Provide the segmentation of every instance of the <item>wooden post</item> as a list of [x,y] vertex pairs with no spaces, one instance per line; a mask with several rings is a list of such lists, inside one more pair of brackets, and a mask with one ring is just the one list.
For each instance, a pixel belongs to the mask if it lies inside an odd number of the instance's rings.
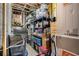
[[3,19],[2,24],[2,40],[3,52],[3,56],[6,56],[7,55],[6,50],[6,23],[5,10],[5,3],[2,4],[2,11],[3,9],[2,14],[3,12],[2,16],[3,14],[2,18],[3,16],[2,21]]

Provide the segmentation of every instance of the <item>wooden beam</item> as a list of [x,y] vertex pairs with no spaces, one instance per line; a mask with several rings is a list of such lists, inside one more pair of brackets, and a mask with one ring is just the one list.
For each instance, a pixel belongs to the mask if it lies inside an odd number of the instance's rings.
[[2,7],[3,11],[3,19],[2,24],[3,22],[2,27],[2,40],[3,52],[3,56],[6,56],[7,55],[6,50],[6,22],[5,18],[6,20],[5,15],[5,3],[3,3],[2,5],[3,9]]
[[[37,7],[33,5],[35,4],[30,4],[32,3],[28,4],[30,3],[26,4],[27,5],[28,5],[33,8],[35,8]],[[27,7],[27,6],[26,5],[26,7]]]

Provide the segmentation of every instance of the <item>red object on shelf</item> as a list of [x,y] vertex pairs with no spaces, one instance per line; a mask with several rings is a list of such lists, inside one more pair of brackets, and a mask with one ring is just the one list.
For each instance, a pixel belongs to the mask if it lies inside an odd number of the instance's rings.
[[43,46],[39,47],[40,52],[38,53],[47,54],[48,49]]

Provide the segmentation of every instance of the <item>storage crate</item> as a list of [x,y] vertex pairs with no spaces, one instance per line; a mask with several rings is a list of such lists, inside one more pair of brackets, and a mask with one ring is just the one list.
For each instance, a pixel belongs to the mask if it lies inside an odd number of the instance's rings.
[[24,56],[28,54],[25,47],[23,46],[17,46],[19,47],[14,47],[10,48],[11,54],[11,56]]

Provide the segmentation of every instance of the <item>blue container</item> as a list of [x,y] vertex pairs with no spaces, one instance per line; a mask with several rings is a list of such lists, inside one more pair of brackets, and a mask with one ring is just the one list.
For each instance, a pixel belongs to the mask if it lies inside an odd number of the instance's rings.
[[41,46],[41,42],[42,44],[41,39],[37,38],[36,38],[36,41],[37,45]]

